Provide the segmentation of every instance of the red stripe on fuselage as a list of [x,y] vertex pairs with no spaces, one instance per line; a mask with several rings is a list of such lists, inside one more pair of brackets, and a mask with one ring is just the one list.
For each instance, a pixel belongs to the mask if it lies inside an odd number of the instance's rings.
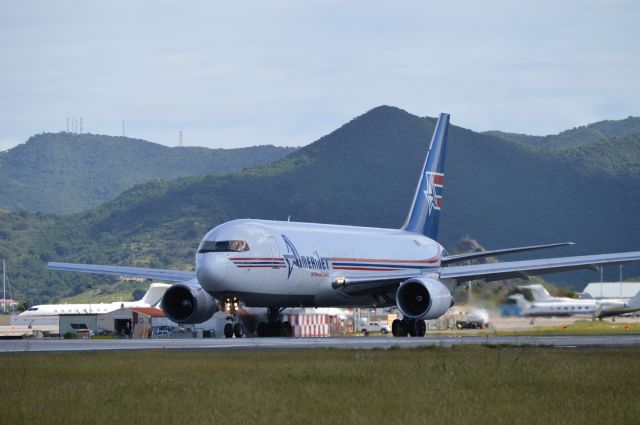
[[285,266],[283,265],[238,265],[235,267],[242,268],[285,268]]
[[430,259],[420,260],[402,260],[380,259],[375,259],[353,258],[331,258],[331,261],[338,262],[344,261],[348,262],[369,263],[396,263],[419,264],[423,264],[421,263],[430,264],[437,263],[441,257],[434,257]]
[[229,260],[234,261],[240,261],[244,260],[249,261],[284,261],[282,257],[276,258],[257,258],[241,257],[238,257],[234,258],[229,258]]

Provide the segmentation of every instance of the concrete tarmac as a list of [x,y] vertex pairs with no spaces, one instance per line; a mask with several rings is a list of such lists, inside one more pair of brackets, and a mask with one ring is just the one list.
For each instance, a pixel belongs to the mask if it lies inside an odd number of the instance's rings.
[[175,350],[193,349],[219,351],[252,351],[335,348],[340,349],[387,349],[393,347],[410,347],[431,346],[450,347],[456,345],[479,345],[484,344],[520,346],[527,345],[580,348],[599,347],[640,347],[640,334],[617,334],[615,335],[572,335],[550,336],[429,336],[422,338],[365,337],[315,338],[252,338],[210,339],[151,339],[147,340],[129,339],[100,340],[78,339],[74,340],[52,339],[42,339],[0,340],[0,353],[33,352],[71,352],[90,351],[164,349]]

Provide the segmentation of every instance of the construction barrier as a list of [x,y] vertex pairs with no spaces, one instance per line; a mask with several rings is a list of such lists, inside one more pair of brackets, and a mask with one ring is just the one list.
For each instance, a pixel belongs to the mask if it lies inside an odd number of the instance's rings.
[[290,315],[286,314],[282,317],[282,321],[287,321],[291,324],[294,337],[328,337],[332,335],[332,330],[335,331],[336,324],[334,318],[324,314],[294,314]]

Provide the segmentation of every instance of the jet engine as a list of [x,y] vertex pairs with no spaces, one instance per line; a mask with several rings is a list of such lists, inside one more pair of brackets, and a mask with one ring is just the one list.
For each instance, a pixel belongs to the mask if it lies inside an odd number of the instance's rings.
[[164,295],[162,302],[162,308],[167,318],[176,323],[183,324],[194,324],[201,323],[209,319],[218,309],[218,304],[214,298],[210,295],[200,286],[181,284],[176,284],[169,288]]
[[396,294],[396,305],[405,318],[412,320],[423,320],[434,319],[443,315],[453,304],[453,299],[450,292],[446,286],[436,279],[422,278],[411,278],[400,284]]

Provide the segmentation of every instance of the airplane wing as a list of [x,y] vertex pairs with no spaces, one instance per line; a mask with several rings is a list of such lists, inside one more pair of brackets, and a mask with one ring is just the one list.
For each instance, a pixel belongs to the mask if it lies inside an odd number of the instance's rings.
[[51,270],[66,271],[117,276],[142,277],[142,278],[153,279],[175,282],[185,282],[196,278],[195,272],[178,270],[156,269],[149,268],[129,267],[101,265],[81,264],[67,263],[49,262],[46,267]]
[[575,245],[575,242],[564,242],[560,243],[530,246],[494,250],[473,252],[460,254],[448,255],[442,258],[442,264],[445,265],[456,262],[466,261],[474,259],[492,256],[512,254],[528,251],[537,250],[570,245]]
[[441,279],[453,279],[459,281],[465,281],[477,279],[484,279],[488,281],[499,280],[517,277],[524,275],[534,275],[583,269],[592,269],[599,266],[619,264],[640,260],[640,251],[633,252],[554,258],[507,262],[500,263],[445,267],[439,270]]
[[489,281],[534,275],[582,269],[592,269],[599,266],[619,264],[640,260],[640,251],[634,252],[542,259],[486,264],[442,267],[437,269],[416,270],[370,275],[344,275],[334,278],[332,282],[333,288],[352,296],[388,292],[395,290],[404,280],[424,274],[438,273],[441,279],[448,279],[460,282],[478,279],[483,279]]

